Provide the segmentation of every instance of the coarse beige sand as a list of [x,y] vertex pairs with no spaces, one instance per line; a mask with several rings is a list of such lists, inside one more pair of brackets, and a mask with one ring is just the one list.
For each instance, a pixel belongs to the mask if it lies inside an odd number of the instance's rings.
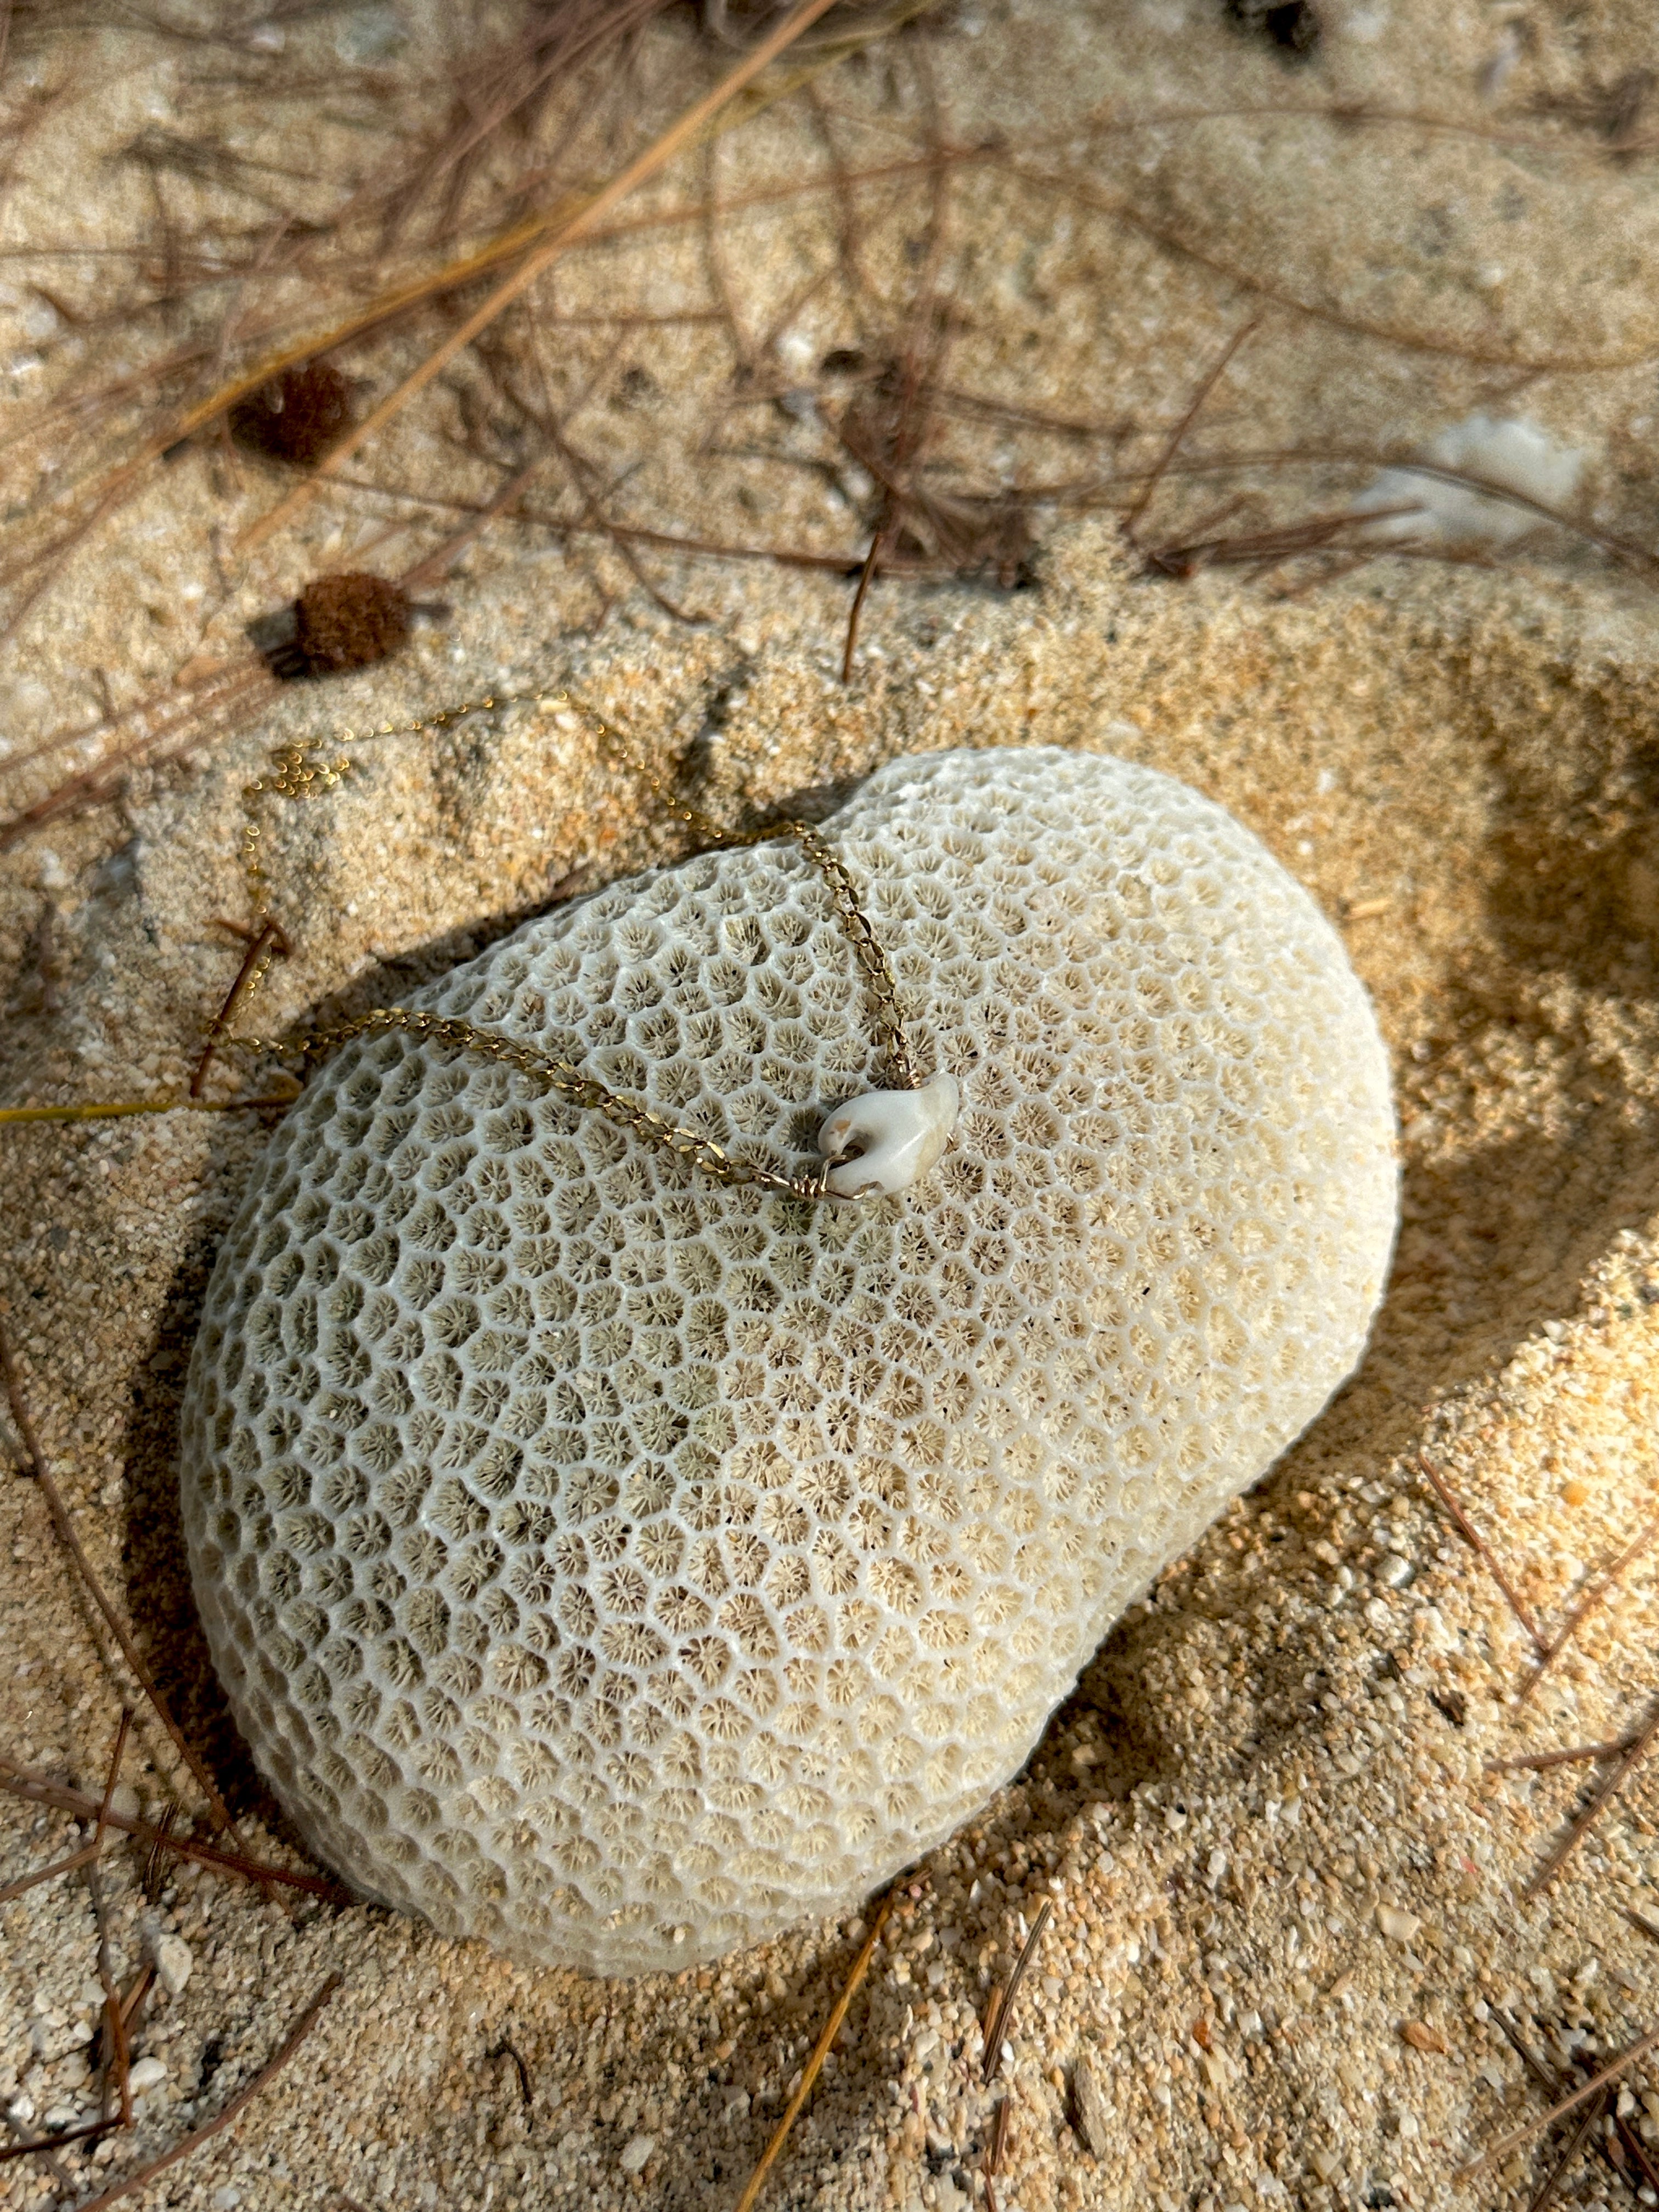
[[[0,1093],[9,1103],[175,1092],[239,957],[244,788],[281,741],[398,721],[495,687],[564,684],[621,717],[682,789],[729,817],[862,773],[904,749],[1031,740],[1114,750],[1185,777],[1255,828],[1342,928],[1396,1063],[1405,1169],[1404,1222],[1389,1292],[1362,1370],[1297,1448],[1119,1625],[1024,1773],[905,1887],[836,2052],[764,2200],[778,2207],[966,2212],[1005,2097],[1000,2212],[1152,2205],[1161,2212],[1528,2202],[1549,2156],[1530,2145],[1459,2189],[1455,2169],[1542,2109],[1496,2016],[1506,2014],[1555,2074],[1659,2024],[1655,1770],[1639,1772],[1540,1894],[1524,1892],[1598,1770],[1487,1771],[1525,1750],[1614,1738],[1659,1697],[1659,1546],[1638,1559],[1524,1703],[1532,1648],[1495,1582],[1451,1527],[1419,1470],[1427,1452],[1502,1559],[1546,1636],[1659,1509],[1659,708],[1656,599],[1581,540],[1547,531],[1496,568],[1380,562],[1297,598],[1278,579],[1148,577],[1109,517],[1042,517],[1032,587],[879,581],[853,683],[839,679],[850,585],[769,565],[653,562],[695,627],[651,602],[611,547],[502,526],[442,587],[451,609],[385,668],[289,688],[190,767],[136,779],[125,799],[26,840],[3,859]],[[1480,405],[1523,411],[1586,449],[1579,512],[1603,532],[1650,533],[1656,191],[1529,106],[1659,63],[1637,9],[1321,0],[1327,36],[1293,70],[1208,4],[964,6],[722,143],[719,188],[728,194],[823,161],[893,160],[920,144],[930,97],[956,143],[1054,142],[1023,166],[1086,169],[1097,207],[1012,173],[966,167],[951,191],[940,282],[959,325],[948,381],[1033,414],[1123,424],[1122,457],[1146,465],[1221,343],[1263,314],[1189,448],[1402,447]],[[209,2119],[266,2060],[325,1975],[339,1990],[296,2060],[230,2130],[151,2185],[144,2203],[277,2207],[730,2207],[851,1964],[855,1922],[672,1978],[606,1984],[518,1968],[371,1909],[268,1901],[258,1891],[142,1852],[106,1863],[114,1967],[125,1985],[149,1947],[183,1985],[151,1996],[137,2128],[89,2154],[0,2166],[16,2205],[74,2201]],[[1,1310],[48,1456],[84,1542],[253,1850],[298,1863],[231,1729],[194,1621],[180,1546],[173,1454],[178,1397],[205,1274],[262,1131],[251,1115],[3,1128]],[[640,234],[562,267],[534,352],[629,517],[685,534],[857,552],[862,490],[836,476],[793,379],[834,349],[891,349],[925,241],[926,187],[913,178],[872,197],[862,290],[819,201]],[[257,1003],[266,1030],[394,997],[578,884],[678,848],[581,720],[529,706],[352,749],[337,786],[305,802],[259,801],[275,907],[293,954]],[[9,646],[0,726],[18,752],[42,728],[88,719],[100,672],[125,702],[195,657],[233,651],[251,618],[322,567],[412,561],[454,524],[339,490],[249,560],[234,541],[289,480],[211,447],[156,471],[120,520],[71,562]],[[143,131],[236,105],[187,52],[126,38],[27,47],[18,67],[80,88],[21,149],[9,244],[136,237],[151,204],[108,155]],[[56,1547],[44,1504],[21,1473],[0,1478],[0,1746],[8,1757],[96,1792],[123,1701],[136,1701]],[[89,2100],[97,1939],[77,1875],[0,1906],[0,2103],[15,2135],[63,2122]],[[1112,466],[1112,444],[958,411],[937,428],[939,481],[1073,480]],[[247,155],[339,186],[367,160],[342,62],[333,103],[241,102],[232,120]],[[286,51],[325,70],[349,33],[420,115],[437,99],[445,32],[415,7],[301,22]],[[9,275],[14,420],[155,335],[68,331]],[[362,463],[460,500],[496,480],[444,434],[498,404],[475,378]],[[164,1734],[141,1708],[124,1770],[139,1804],[201,1814]],[[1053,1907],[993,2087],[979,2024],[1042,1901]],[[0,1881],[75,1846],[61,1814],[7,1801]],[[671,111],[706,66],[680,23],[647,38],[643,95]],[[724,286],[752,356],[735,383],[725,324],[589,329],[550,319],[616,312],[711,314]],[[1562,2200],[1595,2206],[1629,2193],[1594,2154],[1566,2173]],[[1364,477],[1308,471],[1279,514],[1340,503]],[[1628,2117],[1659,2160],[1659,2067],[1638,2068]],[[415,358],[416,335],[383,339],[352,361],[376,389]],[[1088,140],[1093,114],[1237,112]],[[1170,483],[1157,513],[1200,518],[1230,487]],[[1312,106],[1435,116],[1467,127],[1333,123]],[[654,204],[689,204],[708,183],[701,155],[671,173]],[[210,182],[192,220],[234,218]]]

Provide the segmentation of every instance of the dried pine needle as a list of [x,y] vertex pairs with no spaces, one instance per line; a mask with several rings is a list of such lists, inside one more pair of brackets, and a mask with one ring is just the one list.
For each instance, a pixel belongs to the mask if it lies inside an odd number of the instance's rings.
[[896,1891],[896,1885],[881,1901],[845,1984],[802,2071],[801,2079],[738,2203],[735,2212],[753,2212],[767,2179],[811,2091],[843,2023],[851,2002],[866,1974]]

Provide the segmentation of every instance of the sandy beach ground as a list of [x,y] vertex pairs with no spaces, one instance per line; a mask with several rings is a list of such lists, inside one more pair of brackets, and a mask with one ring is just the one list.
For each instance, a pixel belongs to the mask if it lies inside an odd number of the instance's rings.
[[[1659,66],[1640,10],[1316,0],[1320,36],[1305,59],[1207,0],[1091,6],[963,2],[810,80],[628,204],[631,226],[562,260],[488,366],[462,359],[292,525],[250,550],[239,538],[296,480],[210,434],[146,472],[134,497],[66,557],[0,660],[8,807],[48,787],[42,737],[244,656],[243,626],[346,568],[398,574],[530,466],[521,501],[417,595],[441,610],[384,665],[314,683],[258,686],[188,757],[0,854],[0,1100],[122,1099],[181,1091],[241,950],[217,923],[245,918],[244,793],[274,746],[334,739],[506,689],[532,702],[351,749],[332,787],[257,802],[273,902],[292,946],[259,997],[265,1030],[381,1003],[587,884],[682,848],[624,766],[536,697],[568,685],[622,720],[678,790],[723,819],[957,744],[1079,745],[1180,775],[1235,811],[1309,888],[1343,933],[1395,1061],[1405,1170],[1393,1280],[1364,1367],[1309,1433],[1112,1632],[1024,1772],[914,1875],[764,2202],[816,2212],[990,2202],[983,2176],[1000,2102],[1000,2212],[1156,2205],[1160,2212],[1530,2203],[1573,2123],[1454,2177],[1659,2021],[1659,1796],[1638,1766],[1547,1881],[1534,1884],[1611,1761],[1493,1771],[1641,1729],[1659,1700],[1659,1545],[1637,1555],[1526,1696],[1547,1644],[1659,1512],[1659,645],[1651,571],[1607,542],[1651,543],[1659,211],[1636,73]],[[117,1982],[162,1968],[133,2030],[146,2082],[131,2133],[0,2167],[0,2202],[78,2201],[211,2120],[331,1974],[338,1985],[294,2063],[144,2203],[270,2212],[290,2206],[665,2208],[734,2204],[862,1934],[854,1920],[672,1978],[606,1984],[516,1966],[364,1906],[282,1899],[137,1848],[101,1868]],[[17,526],[136,448],[150,418],[66,413],[42,441],[54,396],[103,384],[218,328],[223,287],[149,316],[103,310],[181,238],[331,206],[437,125],[459,34],[442,9],[358,5],[286,24],[228,48],[123,31],[21,28],[4,88],[29,125],[0,216]],[[280,1814],[230,1729],[184,1567],[174,1440],[181,1385],[206,1273],[263,1132],[257,1115],[0,1127],[0,1319],[79,1536],[251,1849],[299,1866]],[[1569,513],[1475,561],[1166,573],[1125,542],[1121,512],[1231,337],[1254,324],[1135,526],[1143,550],[1261,530],[1343,508],[1373,470],[1474,412],[1524,416],[1583,456]],[[0,1478],[0,1746],[8,1760],[100,1795],[121,1705],[135,1711],[117,1810],[200,1823],[204,1802],[92,1613],[14,1454]],[[71,1874],[0,1906],[0,2103],[15,2140],[95,2104],[87,2059],[102,1996],[93,1905]],[[880,578],[872,586],[849,682],[842,647],[877,478],[832,424],[891,454],[893,394],[924,356],[932,394],[920,481],[988,544],[978,574]],[[619,93],[549,156],[560,176],[599,178],[725,66],[686,16],[644,33]],[[1558,2201],[1613,2206],[1647,2186],[1608,2126],[1659,2166],[1659,2068],[1650,2057],[1565,2168]],[[62,1812],[0,1800],[0,1882],[76,1847]],[[343,351],[365,408],[445,326],[419,319]],[[595,505],[638,532],[836,557],[836,566],[713,559],[588,531]],[[992,2084],[981,2024],[1042,1904],[1052,1905]],[[304,319],[303,269],[238,294],[249,327]],[[1426,1454],[1491,1550],[1518,1613],[1423,1472]]]

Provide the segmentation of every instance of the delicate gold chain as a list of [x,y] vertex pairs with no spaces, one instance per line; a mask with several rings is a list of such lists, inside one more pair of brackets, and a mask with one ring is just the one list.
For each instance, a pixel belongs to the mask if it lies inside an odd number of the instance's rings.
[[[349,1021],[290,1040],[225,1036],[222,1015],[210,1033],[213,1042],[257,1052],[290,1054],[327,1051],[361,1036],[402,1030],[428,1042],[471,1051],[540,1079],[574,1105],[597,1111],[615,1126],[686,1161],[729,1187],[757,1186],[805,1201],[825,1199],[829,1160],[810,1175],[793,1176],[731,1157],[719,1143],[620,1095],[574,1064],[462,1019],[392,1007],[374,1009]],[[603,738],[646,784],[660,805],[709,846],[744,847],[791,836],[825,880],[842,927],[865,973],[872,1006],[877,1046],[901,1087],[916,1089],[921,1082],[903,1031],[896,981],[846,866],[811,824],[794,819],[750,830],[730,830],[670,793],[612,726],[582,704]],[[238,1001],[256,988],[284,941],[270,910],[268,878],[255,805],[264,795],[307,798],[338,786],[349,765],[347,757],[320,761],[313,741],[301,740],[274,752],[269,771],[246,787],[242,854],[259,956],[242,978]],[[343,743],[441,729],[473,714],[528,703],[554,708],[580,704],[568,693],[492,694],[416,720],[340,734]]]
[[232,1041],[244,1048],[274,1053],[308,1053],[331,1049],[359,1036],[395,1030],[407,1031],[425,1041],[471,1051],[542,1080],[574,1105],[595,1110],[615,1126],[688,1161],[719,1182],[734,1187],[757,1185],[785,1195],[811,1201],[826,1196],[823,1180],[830,1162],[810,1176],[792,1177],[751,1163],[733,1159],[717,1141],[697,1131],[669,1121],[641,1104],[624,1097],[568,1061],[538,1052],[536,1048],[464,1020],[405,1008],[377,1008],[345,1023],[288,1041],[240,1037]]

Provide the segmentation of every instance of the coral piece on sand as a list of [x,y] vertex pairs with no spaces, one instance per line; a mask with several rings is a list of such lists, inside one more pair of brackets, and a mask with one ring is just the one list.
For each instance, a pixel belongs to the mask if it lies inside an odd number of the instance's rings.
[[[183,1508],[200,1614],[239,1722],[284,1803],[324,1858],[364,1892],[527,1958],[622,1973],[686,1965],[848,1904],[944,1838],[1016,1771],[1109,1624],[1309,1421],[1357,1362],[1384,1280],[1396,1214],[1388,1066],[1368,1000],[1316,905],[1237,821],[1171,778],[1108,757],[1047,749],[949,752],[890,762],[825,824],[896,972],[912,1049],[962,1085],[955,1145],[904,1196],[816,1206],[721,1185],[486,1057],[442,1051],[399,1029],[340,1050],[270,1145],[217,1261],[188,1382]],[[792,1164],[833,1105],[870,1083],[869,1007],[830,890],[788,840],[693,858],[560,908],[426,990],[413,1003],[529,1042],[750,1158]]]

